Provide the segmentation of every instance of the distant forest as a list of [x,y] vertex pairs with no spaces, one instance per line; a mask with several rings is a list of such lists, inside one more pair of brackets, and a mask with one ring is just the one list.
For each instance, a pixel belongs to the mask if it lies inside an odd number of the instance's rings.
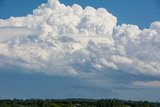
[[0,107],[160,107],[160,103],[156,102],[140,101],[128,101],[113,99],[101,99],[97,100],[93,99],[55,99],[48,99],[44,100],[38,99],[32,99],[22,100],[15,99],[11,100],[0,100]]

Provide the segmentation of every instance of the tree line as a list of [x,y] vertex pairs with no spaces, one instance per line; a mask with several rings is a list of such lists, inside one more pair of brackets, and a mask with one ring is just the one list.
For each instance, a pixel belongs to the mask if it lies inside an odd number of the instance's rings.
[[13,100],[7,99],[2,99],[4,100],[0,100],[0,107],[160,107],[160,103],[156,102],[140,101],[127,101],[115,99],[101,99],[97,100],[93,99],[48,99],[44,100],[40,99],[28,99],[24,100],[14,99]]

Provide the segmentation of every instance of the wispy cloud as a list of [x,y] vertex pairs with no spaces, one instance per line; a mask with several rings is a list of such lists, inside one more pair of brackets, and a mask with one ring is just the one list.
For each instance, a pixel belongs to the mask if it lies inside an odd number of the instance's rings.
[[137,81],[133,83],[133,85],[141,87],[160,87],[160,81],[149,81],[145,82],[141,81]]

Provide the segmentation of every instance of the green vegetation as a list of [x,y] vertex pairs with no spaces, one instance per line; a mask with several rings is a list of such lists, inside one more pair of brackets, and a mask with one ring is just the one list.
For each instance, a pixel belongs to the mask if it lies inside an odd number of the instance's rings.
[[158,103],[153,102],[141,101],[126,101],[114,99],[102,99],[98,100],[88,99],[58,99],[59,100],[50,99],[52,100],[48,99],[44,100],[38,99],[33,99],[21,100],[15,99],[13,100],[0,100],[0,107],[160,107],[160,103],[156,102]]

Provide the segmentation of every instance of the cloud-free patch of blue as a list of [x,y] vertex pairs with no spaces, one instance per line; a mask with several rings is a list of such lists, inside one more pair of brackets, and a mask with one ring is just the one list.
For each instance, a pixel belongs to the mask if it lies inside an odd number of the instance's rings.
[[0,0],[0,19],[6,19],[12,16],[26,16],[27,14],[31,14],[34,9],[35,9],[43,3],[45,3],[48,1],[46,0]]
[[0,72],[0,86],[1,84],[0,91],[0,98],[24,98],[24,99],[29,98],[98,98],[102,97],[107,98],[111,97],[112,94],[110,89],[105,89],[92,86],[85,84],[84,80],[76,79],[78,78],[64,77],[49,76],[34,74],[29,74],[5,72]]

